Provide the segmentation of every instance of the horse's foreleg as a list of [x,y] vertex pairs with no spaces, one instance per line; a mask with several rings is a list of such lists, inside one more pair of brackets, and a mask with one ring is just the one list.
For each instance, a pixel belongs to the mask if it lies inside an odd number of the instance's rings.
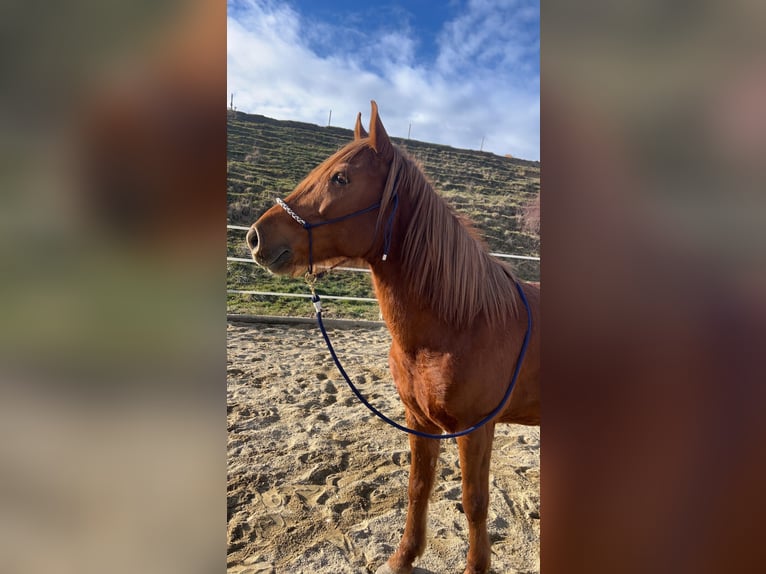
[[[434,482],[435,470],[438,459],[440,447],[440,441],[435,439],[428,439],[410,435],[411,460],[408,493],[408,506],[406,522],[404,532],[397,551],[392,555],[386,563],[377,570],[376,574],[409,574],[412,570],[413,561],[425,550],[426,542],[427,516],[428,501]],[[418,424],[408,413],[407,420],[411,428],[431,433],[438,433],[438,427],[425,428]]]
[[465,574],[482,574],[489,571],[491,556],[491,549],[486,524],[489,500],[489,472],[495,423],[491,422],[483,427],[463,437],[457,438],[462,476],[462,498],[464,511],[468,522],[469,534],[469,549]]

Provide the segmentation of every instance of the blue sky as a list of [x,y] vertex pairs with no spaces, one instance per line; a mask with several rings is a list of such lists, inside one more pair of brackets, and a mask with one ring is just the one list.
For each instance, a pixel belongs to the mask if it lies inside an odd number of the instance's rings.
[[326,125],[331,108],[333,125],[352,128],[358,111],[362,112],[365,125],[369,118],[369,100],[376,99],[385,128],[393,136],[406,137],[411,122],[413,139],[478,150],[484,138],[484,150],[532,160],[539,160],[539,0],[384,1],[375,3],[347,0],[322,1],[298,0],[228,0],[228,93],[234,93],[234,105],[241,111]]

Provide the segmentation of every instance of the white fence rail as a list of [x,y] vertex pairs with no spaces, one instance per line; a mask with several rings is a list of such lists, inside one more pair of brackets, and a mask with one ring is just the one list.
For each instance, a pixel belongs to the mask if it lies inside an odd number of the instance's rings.
[[[341,267],[335,267],[332,269],[336,270],[370,273],[371,271],[365,268]],[[248,263],[255,264],[255,263],[251,258],[229,257],[227,255],[227,261]]]
[[[263,292],[247,290],[238,290],[232,289],[227,291],[227,293],[238,294],[276,296],[302,298],[309,298],[313,297],[309,294],[283,293],[279,292]],[[373,298],[366,298],[343,296],[338,296],[322,295],[322,299],[369,302],[377,304],[377,299]]]
[[[248,290],[227,289],[227,294],[237,294],[263,296],[296,297],[299,298],[310,298],[311,296],[307,294],[286,293],[278,292],[267,292]],[[322,295],[324,299],[335,300],[358,301],[362,302],[377,303],[377,299],[372,298]],[[501,258],[536,261],[540,261],[540,257],[497,253],[490,253],[490,255]],[[234,257],[227,256],[227,261],[254,264],[256,263],[250,258]],[[344,271],[370,273],[370,270],[365,268],[337,267],[333,269]],[[250,227],[234,225],[227,225],[227,229],[249,231]]]

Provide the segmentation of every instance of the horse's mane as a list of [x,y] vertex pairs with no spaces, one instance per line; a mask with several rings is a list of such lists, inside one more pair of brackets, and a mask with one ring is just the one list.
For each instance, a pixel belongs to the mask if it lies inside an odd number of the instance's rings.
[[[402,197],[406,197],[411,210],[408,222],[399,221],[398,225],[406,224],[402,246],[401,263],[405,278],[416,296],[428,302],[442,319],[456,326],[465,327],[478,315],[482,315],[493,324],[517,315],[515,278],[509,266],[490,255],[486,246],[468,219],[457,214],[435,190],[416,161],[393,145],[394,155],[380,210],[380,218],[389,212],[394,190]],[[380,219],[377,225],[381,230],[383,223]]]

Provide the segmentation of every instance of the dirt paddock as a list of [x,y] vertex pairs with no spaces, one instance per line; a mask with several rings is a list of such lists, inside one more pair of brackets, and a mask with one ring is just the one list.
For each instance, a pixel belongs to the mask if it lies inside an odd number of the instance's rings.
[[[407,436],[378,420],[361,405],[341,379],[315,326],[229,322],[227,392],[228,442],[227,533],[229,574],[301,573],[354,574],[374,571],[395,549],[402,531],[406,509],[409,456]],[[498,574],[539,572],[540,500],[540,428],[499,424],[496,433],[490,479],[489,533],[493,544],[492,572]],[[436,484],[430,503],[428,547],[416,563],[416,574],[443,574],[463,572],[467,547],[467,523],[462,511],[460,473],[455,440],[442,444]],[[386,358],[391,339],[385,327],[330,329],[330,336],[347,371],[372,403],[395,420],[403,421],[403,410],[388,371]]]

